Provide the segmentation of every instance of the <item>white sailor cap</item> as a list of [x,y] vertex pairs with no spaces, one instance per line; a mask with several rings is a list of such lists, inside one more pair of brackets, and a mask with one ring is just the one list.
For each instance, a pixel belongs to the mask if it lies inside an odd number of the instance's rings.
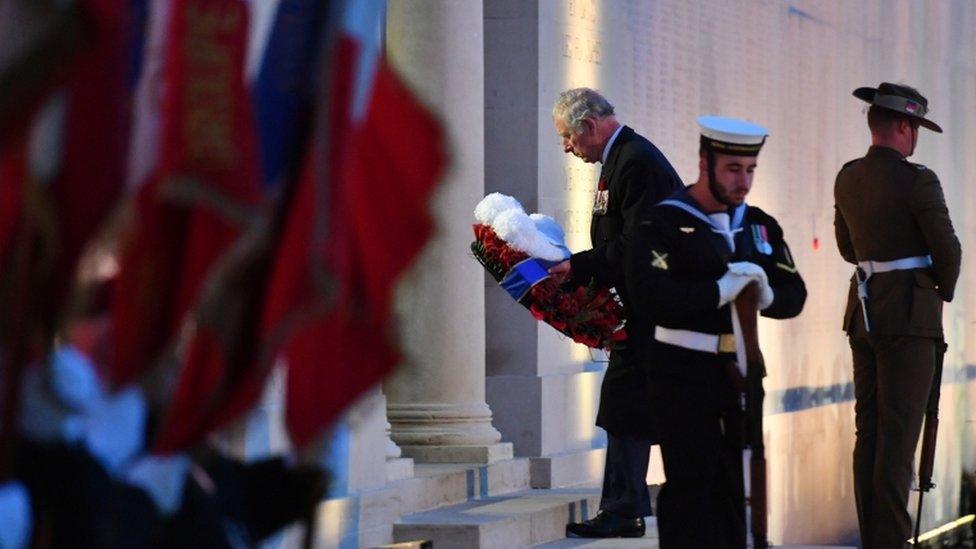
[[702,148],[716,153],[740,156],[757,156],[769,133],[766,128],[750,122],[733,118],[717,116],[702,116],[697,119],[700,127]]

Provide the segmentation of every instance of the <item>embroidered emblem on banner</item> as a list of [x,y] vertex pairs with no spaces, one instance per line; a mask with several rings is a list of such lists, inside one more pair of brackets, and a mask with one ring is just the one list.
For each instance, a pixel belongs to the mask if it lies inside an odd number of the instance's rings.
[[594,196],[593,215],[603,215],[607,213],[608,205],[609,193],[607,186],[606,180],[601,178],[598,183],[596,192]]
[[654,250],[652,250],[653,257],[652,264],[653,267],[663,270],[668,270],[669,267],[667,261],[668,254],[664,253],[662,254]]
[[772,246],[769,241],[767,229],[764,225],[757,225],[753,224],[751,228],[754,243],[756,250],[765,255],[771,255],[773,251]]
[[696,228],[692,227],[680,227],[680,230],[684,233],[689,234],[694,232]]

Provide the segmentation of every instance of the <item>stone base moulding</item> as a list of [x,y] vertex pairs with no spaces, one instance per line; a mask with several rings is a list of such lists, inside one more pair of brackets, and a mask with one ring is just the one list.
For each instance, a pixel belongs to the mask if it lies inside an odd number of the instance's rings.
[[391,438],[401,449],[404,455],[413,458],[418,462],[435,463],[487,463],[512,458],[513,452],[511,443],[500,443],[501,435],[491,424],[491,411],[487,404],[477,403],[443,404],[422,403],[416,404],[388,403],[387,414],[391,427]]
[[447,446],[403,446],[402,449],[406,455],[412,458],[419,463],[454,463],[477,464],[489,464],[513,459],[513,447],[511,443],[497,443],[489,445]]

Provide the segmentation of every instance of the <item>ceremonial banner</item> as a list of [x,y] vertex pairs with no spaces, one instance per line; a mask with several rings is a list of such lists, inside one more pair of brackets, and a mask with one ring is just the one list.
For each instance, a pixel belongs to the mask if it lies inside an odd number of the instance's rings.
[[[247,262],[238,274],[216,275],[224,288],[251,288],[229,295],[231,320],[216,324],[208,321],[206,291],[198,313],[193,336],[185,350],[182,377],[156,451],[169,452],[185,448],[247,411],[260,395],[273,360],[280,352],[287,363],[286,422],[294,444],[308,443],[364,390],[374,384],[397,363],[398,353],[390,332],[390,305],[394,282],[424,245],[432,229],[427,203],[444,163],[439,125],[411,96],[386,65],[377,48],[363,43],[362,31],[377,28],[380,3],[357,1],[344,10],[340,33],[332,39],[331,55],[323,64],[328,95],[319,90],[316,137],[306,144],[303,174],[279,195],[286,200],[272,226],[268,256]],[[348,361],[327,360],[339,349],[353,350]],[[299,110],[303,108],[299,97],[278,97]],[[413,143],[409,151],[401,146],[406,139]]]
[[[164,96],[159,163],[150,180],[137,191],[133,239],[125,244],[113,310],[116,334],[113,376],[115,383],[130,381],[170,351],[183,364],[158,447],[168,449],[181,448],[183,438],[206,431],[219,381],[225,379],[231,363],[241,369],[248,361],[233,360],[230,353],[237,350],[238,324],[231,318],[222,326],[217,314],[208,315],[199,308],[219,275],[235,264],[234,258],[247,243],[243,236],[259,232],[264,218],[258,183],[256,141],[251,104],[243,81],[248,19],[246,5],[238,0],[212,1],[186,0],[171,4],[164,63]],[[227,338],[216,335],[226,331]]]
[[[291,205],[291,212],[270,283],[261,329],[272,341],[282,336],[288,365],[286,422],[293,441],[299,445],[310,441],[364,390],[376,383],[398,363],[397,344],[391,339],[390,308],[394,284],[425,244],[433,228],[428,202],[445,164],[441,127],[406,89],[381,56],[374,32],[379,26],[382,2],[346,2],[339,36],[333,52],[328,105],[328,131],[310,151],[328,145],[327,159],[313,155]],[[340,348],[347,359],[332,359]]]

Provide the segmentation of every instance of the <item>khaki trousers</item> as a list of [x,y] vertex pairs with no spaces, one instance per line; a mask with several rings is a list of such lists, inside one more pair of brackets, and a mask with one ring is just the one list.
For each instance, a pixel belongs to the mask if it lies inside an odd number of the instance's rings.
[[866,549],[902,549],[912,533],[912,520],[907,508],[909,487],[911,482],[913,457],[919,436],[936,362],[936,351],[941,352],[941,342],[935,339],[911,336],[891,336],[868,334],[849,338],[852,351],[855,389],[856,439],[853,462],[856,501],[862,546]]

